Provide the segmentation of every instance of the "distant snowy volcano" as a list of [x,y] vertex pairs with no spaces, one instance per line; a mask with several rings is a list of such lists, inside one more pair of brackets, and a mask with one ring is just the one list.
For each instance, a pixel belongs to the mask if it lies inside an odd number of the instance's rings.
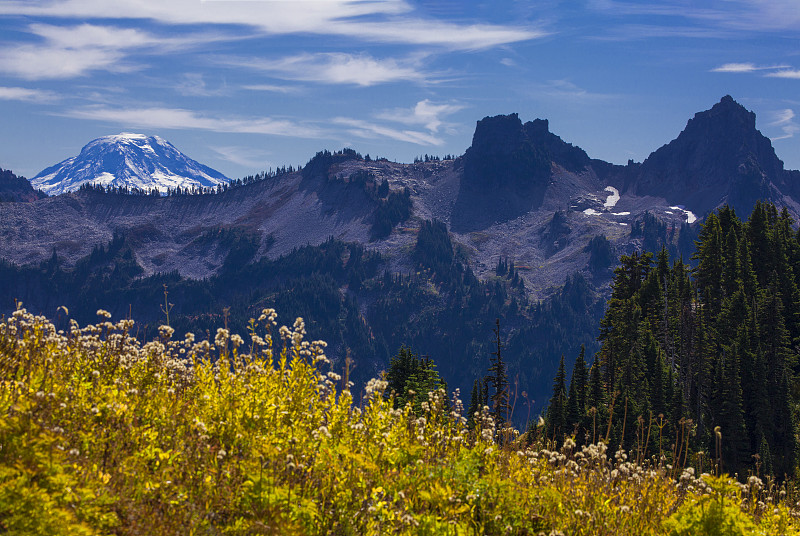
[[167,141],[157,136],[146,136],[141,134],[123,133],[118,135],[101,137],[84,146],[79,155],[63,161],[42,171],[31,180],[32,185],[50,195],[55,195],[76,190],[86,183],[134,187],[147,190],[155,188],[162,192],[175,188],[212,187],[230,180],[217,171],[199,163],[183,154]]

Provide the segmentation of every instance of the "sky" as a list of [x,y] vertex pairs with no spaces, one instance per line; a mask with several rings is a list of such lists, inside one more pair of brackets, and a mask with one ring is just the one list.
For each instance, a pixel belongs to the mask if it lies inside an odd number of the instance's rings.
[[0,0],[0,167],[31,178],[43,169],[78,153],[83,145],[98,137],[127,131],[163,137],[189,156],[235,179],[279,166],[304,165],[318,150],[350,147],[362,153],[406,163],[423,154],[462,154],[470,144],[476,121],[486,116],[517,112],[522,120],[548,119],[551,131],[600,159],[621,164],[641,160],[677,136],[694,113],[709,108],[727,94],[757,114],[757,125],[789,169],[800,169],[800,3],[796,0],[567,0],[516,1],[424,0]]

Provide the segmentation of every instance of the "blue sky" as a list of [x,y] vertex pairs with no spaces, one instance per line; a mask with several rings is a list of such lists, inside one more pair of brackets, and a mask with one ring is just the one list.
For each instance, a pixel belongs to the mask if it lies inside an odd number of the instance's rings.
[[349,148],[406,163],[423,154],[462,154],[469,145],[476,121],[487,115],[518,112],[522,120],[549,118],[551,131],[586,150],[590,156],[618,163],[641,159],[676,136],[695,112],[709,108],[727,93],[757,114],[757,127],[772,140],[778,155],[791,170],[800,168],[800,6],[798,0],[526,1],[386,0],[247,0],[0,0],[0,167],[31,177],[46,167],[75,154],[92,138],[125,131],[159,135],[193,158],[235,178],[276,166],[304,164],[317,150]]

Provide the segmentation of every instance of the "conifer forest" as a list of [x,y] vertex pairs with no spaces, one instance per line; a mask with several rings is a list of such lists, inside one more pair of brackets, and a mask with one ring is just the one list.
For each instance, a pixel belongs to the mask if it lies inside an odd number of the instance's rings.
[[[747,221],[742,221],[729,206],[711,214],[702,227],[692,259],[697,265],[693,270],[683,258],[670,260],[665,250],[624,255],[615,271],[612,294],[600,326],[600,351],[591,359],[580,352],[568,382],[563,360],[553,383],[553,393],[545,416],[547,435],[559,441],[572,436],[578,443],[591,443],[600,438],[621,448],[660,453],[685,449],[684,457],[702,452],[718,469],[741,478],[751,474],[771,475],[780,480],[794,477],[797,464],[797,433],[800,392],[797,357],[800,340],[800,236],[786,210],[779,212],[774,205],[758,203]],[[674,437],[685,438],[685,446],[675,445]]]

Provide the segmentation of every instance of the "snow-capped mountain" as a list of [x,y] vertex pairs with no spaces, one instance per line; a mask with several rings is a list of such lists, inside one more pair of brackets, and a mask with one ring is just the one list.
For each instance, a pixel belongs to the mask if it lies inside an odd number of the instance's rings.
[[76,190],[86,183],[134,187],[147,190],[155,188],[162,192],[175,188],[212,187],[230,180],[215,170],[199,163],[183,154],[167,141],[157,136],[148,136],[141,134],[123,133],[118,135],[107,136],[96,139],[83,147],[79,155],[65,160],[40,172],[31,181],[32,185],[50,195],[55,195]]

